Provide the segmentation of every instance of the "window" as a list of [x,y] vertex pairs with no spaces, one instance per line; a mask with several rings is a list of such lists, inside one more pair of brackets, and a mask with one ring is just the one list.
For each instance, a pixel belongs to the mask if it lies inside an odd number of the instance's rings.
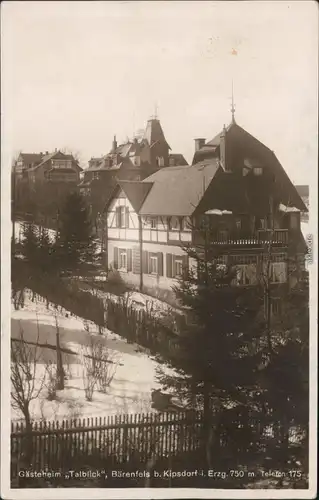
[[173,216],[170,218],[169,227],[172,230],[179,230],[180,228],[180,221],[178,217]]
[[119,252],[119,269],[127,271],[127,251],[125,250],[120,249]]
[[270,281],[273,283],[283,283],[287,281],[287,276],[286,263],[284,262],[272,262],[270,266]]
[[134,165],[136,166],[140,166],[140,157],[138,156],[137,155],[134,159]]
[[163,253],[160,252],[156,253],[152,253],[143,250],[142,259],[142,272],[146,274],[150,274],[159,276],[163,276]]
[[129,226],[129,214],[128,207],[122,206],[116,208],[116,227],[121,228],[128,228]]
[[260,229],[265,230],[267,229],[267,219],[265,218],[261,218],[260,221]]
[[166,254],[166,276],[169,278],[176,278],[180,277],[183,273],[184,270],[188,268],[188,256],[186,255],[177,255],[169,254],[170,253]]
[[99,178],[99,172],[93,172],[93,180],[98,180]]
[[242,175],[245,176],[248,174],[250,169],[246,168],[248,167],[243,167],[242,171]]
[[191,230],[192,223],[190,217],[183,217],[182,222],[182,229],[185,230]]
[[241,219],[238,218],[235,220],[236,230],[241,230],[242,225],[241,224]]
[[271,312],[272,316],[280,316],[280,315],[282,311],[282,300],[279,298],[272,298],[271,301]]
[[150,257],[149,264],[150,262],[150,268],[149,270],[150,274],[158,274],[158,256],[156,255],[151,254]]
[[257,256],[252,254],[244,254],[240,255],[233,255],[229,258],[231,258],[231,262],[235,265],[244,264],[257,264]]
[[164,167],[164,158],[162,157],[158,157],[156,158],[157,164],[159,167]]
[[236,276],[233,283],[240,286],[253,285],[257,284],[257,268],[256,264],[251,263],[253,264],[242,264],[236,265]]
[[150,220],[150,224],[152,229],[156,229],[157,227],[157,217],[152,217]]
[[176,258],[175,256],[174,263],[174,267],[173,271],[174,277],[179,277],[182,275],[183,271],[183,262],[182,258]]
[[263,168],[261,167],[254,167],[253,170],[254,175],[257,176],[261,176],[263,173]]

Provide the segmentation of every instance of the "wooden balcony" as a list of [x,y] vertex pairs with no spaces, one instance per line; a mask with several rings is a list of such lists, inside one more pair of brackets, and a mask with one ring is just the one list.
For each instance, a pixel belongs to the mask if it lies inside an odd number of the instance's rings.
[[[208,239],[211,244],[221,245],[248,246],[262,246],[271,242],[273,246],[287,246],[288,244],[289,233],[288,229],[278,229],[274,230],[259,230],[254,233],[248,233],[225,231],[209,232],[207,236]],[[194,233],[194,242],[203,243],[204,239],[204,232],[199,230]]]

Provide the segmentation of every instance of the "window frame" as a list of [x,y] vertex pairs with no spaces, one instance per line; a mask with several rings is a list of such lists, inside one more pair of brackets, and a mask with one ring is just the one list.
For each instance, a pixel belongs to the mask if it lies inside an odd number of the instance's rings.
[[[181,229],[181,222],[179,217],[175,216],[171,216],[169,222],[169,230],[174,231],[180,231]],[[174,227],[172,226],[172,222],[174,219],[177,223],[177,226],[179,227]]]
[[[257,272],[257,264],[255,263],[244,263],[246,264],[240,263],[242,264],[236,264],[235,266],[236,276],[234,279],[234,284],[238,286],[254,286],[258,283]],[[249,267],[254,269],[254,279],[252,280],[247,278],[247,269],[249,269]],[[240,277],[239,275],[240,272]]]
[[[125,271],[127,272],[128,259],[127,258],[127,251],[128,250],[119,248],[118,253],[118,269],[121,271]],[[122,259],[125,256],[124,260],[126,265],[122,266]]]
[[254,168],[253,166],[253,172],[254,176],[262,176],[263,174],[263,167],[259,166],[255,166]]
[[[183,261],[182,256],[180,259],[179,256],[175,256],[173,263],[173,276],[174,278],[178,278],[182,276],[183,274]],[[177,270],[177,266],[180,266],[180,274]]]
[[[158,269],[158,255],[156,254],[151,253],[149,256],[149,274],[153,275],[157,275],[159,274]],[[155,266],[155,270],[152,269],[154,263],[156,263]]]
[[[287,281],[287,265],[285,262],[281,261],[270,262],[270,282],[274,284],[286,283]],[[274,279],[279,276],[280,278],[283,277],[283,279]]]

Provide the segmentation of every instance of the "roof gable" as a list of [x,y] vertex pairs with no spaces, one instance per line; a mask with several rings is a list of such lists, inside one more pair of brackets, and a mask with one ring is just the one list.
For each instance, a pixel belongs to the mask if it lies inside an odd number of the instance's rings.
[[141,207],[153,184],[151,182],[147,183],[142,182],[138,181],[119,181],[114,187],[112,191],[106,201],[106,204],[103,211],[107,211],[109,207],[113,200],[121,194],[124,194],[131,204],[134,209],[136,213],[139,213]]
[[205,192],[212,181],[219,167],[218,160],[213,160],[201,162],[195,165],[189,166],[185,166],[169,167],[161,169],[144,180],[142,183],[154,183],[140,210],[140,215],[187,216],[193,214],[200,202]]
[[[291,181],[288,175],[274,153],[264,144],[236,123],[232,122],[226,129],[226,148],[227,146],[227,140],[238,146],[244,150],[247,149],[247,158],[250,157],[257,159],[267,168],[271,169],[278,182],[275,188],[287,205],[292,205],[303,211],[308,211],[296,188]],[[195,153],[193,161],[198,161],[203,155],[207,158],[213,157],[219,154],[220,141],[224,131],[222,131],[209,141],[199,150]],[[209,152],[211,148],[211,156]]]
[[72,165],[74,168],[75,166],[78,171],[82,171],[83,170],[73,156],[74,155],[62,153],[61,151],[56,151],[54,152],[49,154],[42,157],[42,161],[39,164],[32,168],[32,170],[36,170],[43,165],[48,161],[55,158],[55,159],[68,160],[72,160]]

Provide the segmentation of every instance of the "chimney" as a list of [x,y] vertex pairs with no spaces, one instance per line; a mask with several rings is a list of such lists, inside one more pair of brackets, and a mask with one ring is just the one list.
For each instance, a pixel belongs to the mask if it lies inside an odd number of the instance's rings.
[[47,156],[49,154],[47,150],[45,153]]
[[196,152],[204,146],[205,144],[206,139],[204,138],[196,138],[195,141],[195,152]]
[[112,151],[114,154],[117,148],[117,144],[116,137],[114,134],[114,138],[112,144]]

